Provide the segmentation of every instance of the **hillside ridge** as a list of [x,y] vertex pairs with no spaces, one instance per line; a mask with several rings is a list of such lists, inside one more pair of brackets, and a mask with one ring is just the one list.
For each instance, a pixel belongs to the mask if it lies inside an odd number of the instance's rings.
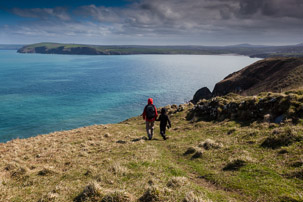
[[173,46],[158,46],[136,45],[95,45],[75,44],[53,43],[44,42],[35,44],[27,45],[21,48],[16,52],[21,53],[30,53],[53,54],[63,54],[86,55],[121,55],[144,54],[184,54],[207,55],[233,54],[259,58],[263,58],[283,56],[294,57],[303,57],[303,46],[292,45],[286,46],[267,46],[243,44],[231,46],[195,46],[191,45],[185,46],[177,45]]
[[269,58],[258,61],[240,70],[229,75],[215,85],[214,90],[211,92],[205,87],[199,90],[195,95],[192,102],[196,102],[202,98],[209,99],[210,97],[223,96],[229,93],[236,93],[242,95],[256,95],[262,92],[284,92],[293,89],[299,88],[303,86],[303,58]]

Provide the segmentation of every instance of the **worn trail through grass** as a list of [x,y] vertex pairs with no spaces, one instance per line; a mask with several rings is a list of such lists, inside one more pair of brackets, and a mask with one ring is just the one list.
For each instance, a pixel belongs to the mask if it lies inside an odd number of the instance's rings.
[[[254,123],[248,126],[242,126],[238,123],[233,121],[213,122],[191,122],[186,120],[187,113],[192,106],[184,105],[182,110],[178,111],[171,109],[172,128],[166,132],[169,138],[166,142],[160,136],[157,123],[153,141],[146,140],[145,124],[141,117],[135,117],[118,124],[114,124],[93,126],[39,136],[27,139],[16,140],[0,145],[0,201],[20,202],[25,201],[58,201],[62,202],[109,201],[180,201],[188,202],[197,201],[271,201],[275,202],[290,201],[302,201],[303,191],[302,173],[303,144],[300,138],[303,132],[300,125],[270,125],[266,123]],[[290,144],[273,149],[260,146],[265,142],[270,140],[277,141],[278,137],[290,138]]]

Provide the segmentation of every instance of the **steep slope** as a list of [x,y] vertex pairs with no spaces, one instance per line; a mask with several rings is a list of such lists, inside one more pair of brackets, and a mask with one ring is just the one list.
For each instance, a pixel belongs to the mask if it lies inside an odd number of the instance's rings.
[[245,95],[253,95],[257,94],[261,92],[279,92],[297,88],[298,87],[303,86],[303,58],[269,58],[257,62],[243,69],[228,76],[221,81],[215,85],[213,92],[213,96],[220,96],[225,95],[231,92],[240,94]]
[[[166,141],[162,140],[156,123],[155,140],[150,141],[146,140],[145,124],[141,117],[135,117],[118,124],[92,126],[69,131],[57,132],[47,135],[43,135],[27,139],[17,139],[4,144],[0,144],[0,201],[58,201],[63,202],[106,201],[182,201],[186,202],[199,201],[217,202],[232,201],[269,201],[273,202],[292,201],[302,201],[303,189],[303,167],[302,159],[303,151],[302,130],[300,125],[282,125],[263,123],[256,123],[246,126],[233,121],[213,122],[191,120],[187,121],[185,116],[197,107],[190,104],[179,106],[167,106],[172,122],[172,128],[167,133],[170,138]],[[237,101],[241,102],[242,98],[238,96]]]

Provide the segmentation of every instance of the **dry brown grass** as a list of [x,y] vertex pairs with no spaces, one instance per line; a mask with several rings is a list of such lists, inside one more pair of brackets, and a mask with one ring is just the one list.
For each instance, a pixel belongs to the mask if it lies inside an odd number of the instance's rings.
[[[246,127],[241,127],[234,122],[225,121],[220,123],[204,122],[189,122],[185,120],[186,115],[189,105],[185,105],[183,111],[177,112],[180,107],[174,105],[170,108],[172,124],[176,130],[167,130],[169,140],[163,141],[156,125],[155,138],[158,140],[146,141],[145,126],[140,116],[125,121],[119,124],[98,125],[43,135],[26,139],[17,139],[0,145],[0,201],[6,202],[41,201],[58,201],[62,202],[81,201],[148,201],[223,201],[255,201],[260,199],[277,201],[281,195],[298,199],[298,194],[303,193],[295,187],[300,186],[298,177],[302,169],[299,162],[296,167],[291,165],[303,159],[301,142],[296,142],[284,148],[288,152],[284,154],[272,153],[273,150],[260,147],[265,138],[274,131],[266,124],[256,124]],[[222,171],[224,166],[236,159],[244,160],[246,164],[240,169],[233,172]],[[252,173],[251,169],[266,187],[257,186],[252,177],[242,178]],[[301,135],[301,126],[291,126],[293,134]],[[259,193],[270,193],[280,189],[275,185],[278,181],[282,190],[273,194],[260,195]],[[192,159],[198,152],[202,152],[199,158]],[[254,141],[254,144],[248,144],[247,141]],[[189,149],[188,155],[182,155]],[[235,186],[235,182],[243,184]],[[232,129],[237,129],[228,135]],[[286,176],[282,180],[280,176]]]

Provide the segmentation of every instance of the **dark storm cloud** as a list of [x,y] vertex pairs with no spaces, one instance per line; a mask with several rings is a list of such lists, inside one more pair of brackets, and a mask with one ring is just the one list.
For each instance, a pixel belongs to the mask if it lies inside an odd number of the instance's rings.
[[133,4],[126,8],[113,8],[97,7],[93,5],[81,7],[78,12],[85,15],[90,16],[101,22],[108,22],[119,23],[122,27],[128,31],[141,32],[147,32],[162,33],[163,30],[170,30],[176,33],[183,33],[186,29],[187,33],[208,32],[212,32],[223,29],[230,30],[236,28],[242,31],[246,29],[256,28],[256,30],[266,27],[269,30],[274,30],[281,27],[281,23],[286,23],[288,27],[292,25],[296,26],[303,25],[302,21],[303,13],[303,5],[302,1],[296,0],[242,0],[206,0],[202,1],[192,0],[183,1],[179,0],[168,0],[164,1],[160,0],[143,0]]
[[[186,44],[186,41],[197,41],[197,43],[202,43],[210,40],[215,42],[234,41],[254,42],[270,40],[280,40],[284,38],[302,38],[303,28],[303,0],[185,0],[138,0],[131,3],[123,7],[96,6],[95,4],[82,6],[70,11],[62,7],[52,8],[21,9],[16,8],[11,11],[18,16],[41,19],[34,25],[26,25],[29,27],[33,27],[40,32],[44,30],[52,29],[58,31],[58,35],[62,32],[77,36],[95,37],[100,36],[104,37],[131,38],[136,39],[143,38],[149,39],[153,38],[158,40],[164,37],[164,40],[175,40],[178,44],[182,39]],[[45,26],[45,21],[52,21],[56,22]]]

